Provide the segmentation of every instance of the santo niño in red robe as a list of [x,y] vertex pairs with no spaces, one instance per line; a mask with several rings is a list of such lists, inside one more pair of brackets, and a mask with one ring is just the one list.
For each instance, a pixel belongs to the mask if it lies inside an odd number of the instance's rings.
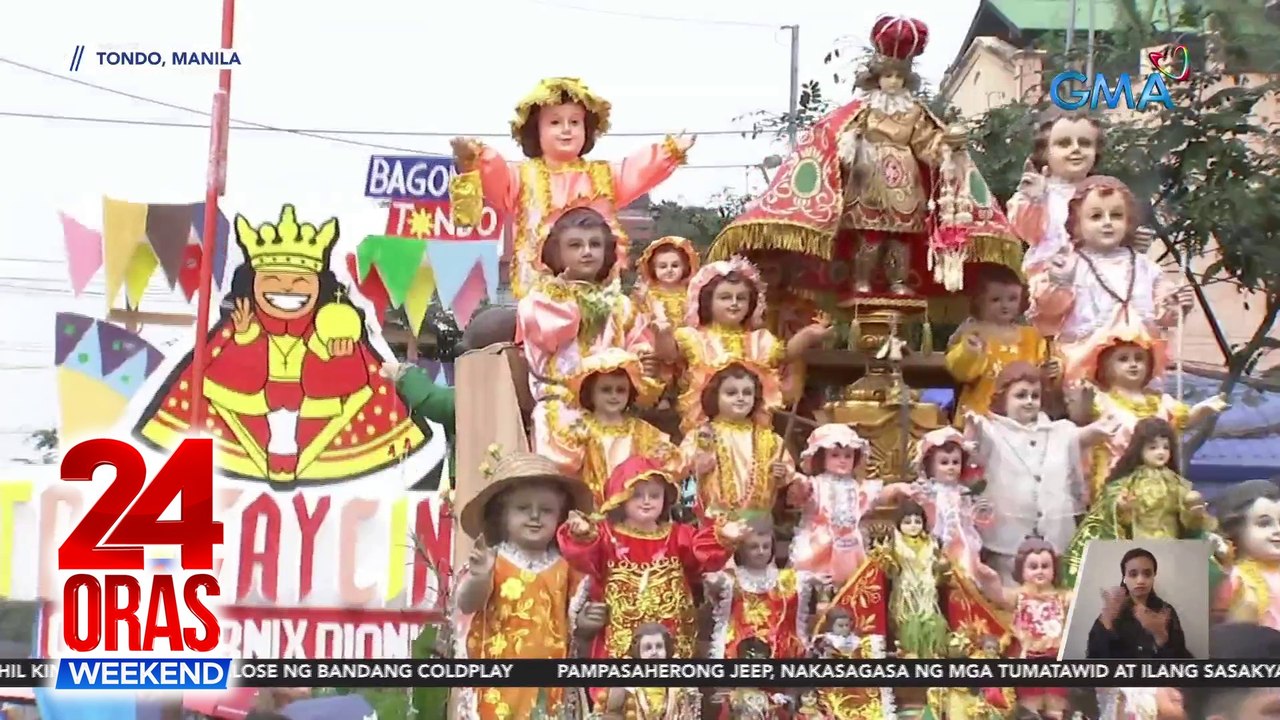
[[589,577],[595,598],[609,605],[607,625],[596,637],[590,655],[596,658],[629,658],[635,628],[648,621],[666,625],[675,642],[673,658],[692,659],[696,635],[696,621],[693,588],[700,586],[703,574],[721,570],[731,557],[736,543],[722,536],[718,525],[708,524],[696,529],[690,525],[661,522],[654,530],[642,531],[630,528],[619,517],[637,482],[655,479],[670,488],[664,513],[676,495],[676,487],[669,475],[652,460],[635,456],[621,463],[606,483],[606,501],[600,509],[608,518],[594,524],[588,536],[574,537],[567,524],[560,527],[557,536],[563,556],[570,566]]
[[[292,206],[285,206],[279,223],[254,229],[242,215],[236,218],[236,237],[248,261],[235,272],[229,297],[231,307],[210,332],[203,389],[208,409],[204,430],[215,437],[220,469],[228,475],[281,483],[319,483],[352,479],[395,464],[424,445],[427,438],[396,394],[393,383],[379,375],[382,360],[366,342],[364,322],[355,308],[339,296],[340,289],[328,268],[329,253],[339,234],[336,218],[319,227],[297,224]],[[136,427],[136,435],[157,448],[172,449],[190,432],[191,362],[190,354],[173,372]]]

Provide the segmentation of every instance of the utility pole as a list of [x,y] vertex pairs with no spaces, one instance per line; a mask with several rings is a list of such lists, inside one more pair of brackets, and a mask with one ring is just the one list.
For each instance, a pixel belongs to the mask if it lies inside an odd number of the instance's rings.
[[[207,409],[203,389],[210,311],[219,199],[225,193],[227,146],[229,131],[229,105],[231,86],[231,70],[224,67],[219,73],[219,87],[214,97],[214,107],[211,116],[211,136],[200,272],[200,277],[192,368],[189,430],[193,433],[203,433]],[[229,51],[233,48],[235,0],[222,0],[221,47]]]
[[1065,54],[1069,60],[1072,47],[1073,49],[1074,34],[1076,30],[1076,21],[1078,5],[1078,0],[1070,0],[1070,13],[1068,21],[1067,33],[1065,41]]
[[788,135],[791,148],[794,149],[797,143],[800,84],[799,77],[799,25],[788,25],[781,28],[790,31],[790,48],[791,52],[790,69],[790,92],[788,122]]
[[1095,32],[1096,27],[1095,20],[1095,10],[1096,0],[1089,0],[1088,7],[1088,26],[1087,47],[1086,70],[1086,82],[1088,87],[1092,86],[1094,74]]

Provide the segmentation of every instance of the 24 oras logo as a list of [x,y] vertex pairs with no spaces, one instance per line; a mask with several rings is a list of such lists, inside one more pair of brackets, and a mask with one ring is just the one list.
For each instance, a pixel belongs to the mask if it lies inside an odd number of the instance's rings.
[[[95,469],[112,466],[117,475],[59,548],[58,569],[74,573],[65,581],[62,606],[63,642],[72,652],[153,652],[159,640],[172,652],[212,652],[220,641],[220,625],[208,602],[220,596],[219,584],[214,574],[213,546],[223,544],[223,524],[213,520],[213,451],[211,439],[185,440],[147,484],[145,461],[139,451],[127,443],[107,438],[80,443],[68,450],[60,466],[63,481],[92,482]],[[181,569],[187,572],[179,590],[171,573],[157,574],[140,582],[139,577],[147,568],[146,546],[179,546]],[[181,513],[178,520],[159,519],[179,496]]]

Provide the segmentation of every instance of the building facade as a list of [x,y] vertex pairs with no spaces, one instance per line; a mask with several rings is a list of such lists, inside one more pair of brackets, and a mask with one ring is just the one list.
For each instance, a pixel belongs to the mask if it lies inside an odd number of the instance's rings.
[[[966,40],[939,87],[939,96],[970,120],[1002,105],[1018,101],[1034,104],[1044,100],[1050,78],[1045,78],[1047,53],[1032,47],[1033,40],[1046,32],[1065,31],[1069,22],[1070,0],[982,0]],[[1223,334],[1231,345],[1245,342],[1257,329],[1264,312],[1264,298],[1256,293],[1243,293],[1228,282],[1203,282],[1203,273],[1216,258],[1216,245],[1211,243],[1205,255],[1191,260],[1190,271],[1202,280],[1204,295]],[[1189,315],[1182,344],[1183,358],[1190,362],[1220,366],[1225,361],[1206,312]],[[1273,95],[1253,108],[1256,121],[1280,129],[1280,104]],[[1095,28],[1103,32],[1117,25],[1115,7],[1105,0],[1095,0]],[[1257,370],[1280,367],[1280,352],[1264,356]],[[1172,262],[1167,269],[1172,276],[1181,277],[1180,269]],[[1262,78],[1248,75],[1240,77],[1241,83],[1259,82]],[[1269,336],[1280,340],[1280,331],[1273,327]],[[1159,246],[1152,249],[1153,258],[1159,253]],[[1129,113],[1127,109],[1104,112]]]

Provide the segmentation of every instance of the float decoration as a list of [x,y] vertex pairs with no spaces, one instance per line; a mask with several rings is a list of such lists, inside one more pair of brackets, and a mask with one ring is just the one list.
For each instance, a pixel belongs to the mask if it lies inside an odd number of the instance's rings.
[[160,351],[137,335],[111,323],[72,313],[58,313],[55,318],[55,356],[59,401],[59,438],[67,445],[113,427],[123,415],[130,401],[164,360]]
[[[428,425],[413,418],[396,393],[393,383],[378,372],[385,360],[369,341],[373,333],[381,333],[375,318],[363,317],[350,297],[353,289],[342,286],[328,264],[340,232],[336,217],[318,225],[298,222],[293,205],[284,205],[278,223],[264,223],[255,228],[243,215],[236,218],[236,240],[248,261],[236,269],[232,294],[223,300],[222,316],[211,330],[203,391],[210,410],[203,431],[214,435],[219,469],[228,476],[292,487],[351,480],[385,471],[416,481],[441,470],[444,452],[419,453],[432,437]],[[161,384],[134,428],[136,437],[158,451],[169,451],[189,433],[191,357],[189,352]]]
[[[162,270],[170,287],[180,286],[187,300],[191,300],[199,286],[205,204],[146,204],[103,198],[103,232],[95,231],[64,213],[59,213],[67,251],[69,276],[74,294],[81,295],[97,271],[103,270],[108,308],[112,306],[123,288],[130,307],[137,308],[157,268]],[[229,224],[224,215],[218,213],[213,278],[214,286],[221,287],[225,267]]]

